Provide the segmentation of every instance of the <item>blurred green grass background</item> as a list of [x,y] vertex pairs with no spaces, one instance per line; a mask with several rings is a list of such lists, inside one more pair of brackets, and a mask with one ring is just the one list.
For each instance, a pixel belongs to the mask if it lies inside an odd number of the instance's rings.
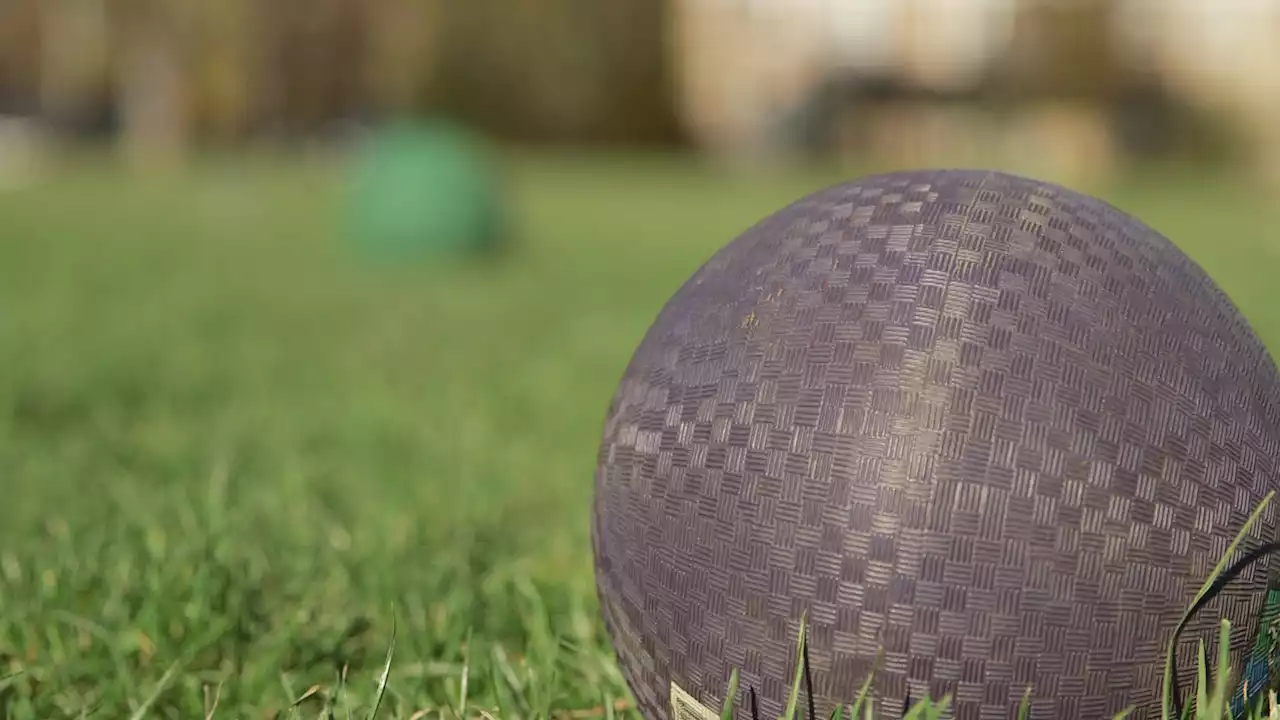
[[[623,366],[664,301],[710,254],[752,223],[811,190],[859,174],[851,171],[728,178],[680,159],[643,156],[526,156],[510,161],[517,241],[511,259],[488,267],[374,269],[351,261],[337,235],[341,163],[276,155],[206,159],[160,181],[129,181],[101,162],[75,162],[46,182],[0,195],[0,469],[0,710],[3,717],[203,717],[218,694],[216,717],[270,717],[315,685],[322,685],[297,711],[311,718],[347,670],[345,701],[368,707],[395,617],[399,630],[384,717],[436,717],[467,706],[463,714],[607,716],[626,693],[597,619],[587,522],[599,425]],[[1168,169],[1088,189],[1147,222],[1179,244],[1221,283],[1272,348],[1280,337],[1276,284],[1277,214],[1263,196],[1228,178]]]

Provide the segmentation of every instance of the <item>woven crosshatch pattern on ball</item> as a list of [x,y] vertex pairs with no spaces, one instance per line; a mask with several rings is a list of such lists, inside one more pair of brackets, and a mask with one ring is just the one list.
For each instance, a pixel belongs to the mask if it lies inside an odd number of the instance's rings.
[[[668,717],[670,682],[718,709],[732,666],[743,672],[739,708],[754,685],[763,718],[781,713],[792,674],[800,617],[807,612],[818,711],[853,698],[880,649],[886,654],[874,688],[884,707],[901,708],[904,698],[952,693],[956,718],[1006,718],[1030,686],[1033,718],[1103,718],[1135,703],[1139,719],[1157,709],[1164,646],[1182,612],[1255,505],[1274,487],[1280,383],[1266,350],[1231,303],[1202,270],[1153,230],[1102,202],[1044,183],[997,173],[938,171],[874,176],[814,194],[760,222],[714,256],[669,301],[635,353],[608,411],[598,463],[593,531],[601,605],[625,675],[650,720]],[[1214,638],[1219,616],[1231,619],[1237,661],[1255,635],[1269,567],[1264,560],[1226,590],[1183,636],[1182,664],[1190,684],[1195,641]],[[1270,507],[1248,540],[1250,546],[1274,538],[1276,515]]]

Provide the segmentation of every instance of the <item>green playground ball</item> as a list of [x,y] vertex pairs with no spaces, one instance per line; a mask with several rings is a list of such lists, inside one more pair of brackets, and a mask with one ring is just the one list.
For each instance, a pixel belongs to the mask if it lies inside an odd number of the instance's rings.
[[360,145],[349,181],[346,206],[346,232],[361,253],[373,259],[396,262],[418,262],[447,257],[474,256],[495,250],[501,245],[503,223],[498,173],[482,143],[463,127],[446,120],[402,121],[373,131]]

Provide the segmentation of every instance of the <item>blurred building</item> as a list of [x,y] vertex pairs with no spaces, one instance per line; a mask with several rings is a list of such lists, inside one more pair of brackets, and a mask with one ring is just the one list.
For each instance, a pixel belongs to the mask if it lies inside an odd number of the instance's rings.
[[1280,0],[567,0],[500,2],[367,0],[8,0],[0,3],[0,116],[24,116],[65,139],[110,139],[142,164],[173,162],[193,143],[220,145],[263,139],[283,143],[399,111],[429,109],[451,113],[498,137],[532,143],[676,145],[685,142],[735,163],[801,154],[878,165],[995,165],[1068,181],[1088,182],[1128,159],[1177,155],[1215,157],[1235,152],[1280,176]]
[[1124,0],[1117,18],[1117,31],[1129,62],[1157,74],[1173,93],[1213,112],[1245,137],[1250,151],[1269,178],[1280,184],[1280,0]]
[[697,144],[723,157],[746,158],[806,151],[893,166],[998,164],[1067,180],[1085,181],[1108,172],[1120,160],[1141,155],[1213,153],[1236,136],[1263,165],[1280,168],[1280,123],[1274,122],[1280,95],[1280,1],[1274,0],[837,0],[676,0],[674,43],[678,109]]

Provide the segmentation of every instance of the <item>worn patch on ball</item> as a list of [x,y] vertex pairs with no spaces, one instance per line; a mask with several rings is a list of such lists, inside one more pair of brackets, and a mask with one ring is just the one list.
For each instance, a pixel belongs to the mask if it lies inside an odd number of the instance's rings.
[[671,720],[719,720],[719,715],[685,691],[677,683],[671,681],[670,695],[672,711]]

